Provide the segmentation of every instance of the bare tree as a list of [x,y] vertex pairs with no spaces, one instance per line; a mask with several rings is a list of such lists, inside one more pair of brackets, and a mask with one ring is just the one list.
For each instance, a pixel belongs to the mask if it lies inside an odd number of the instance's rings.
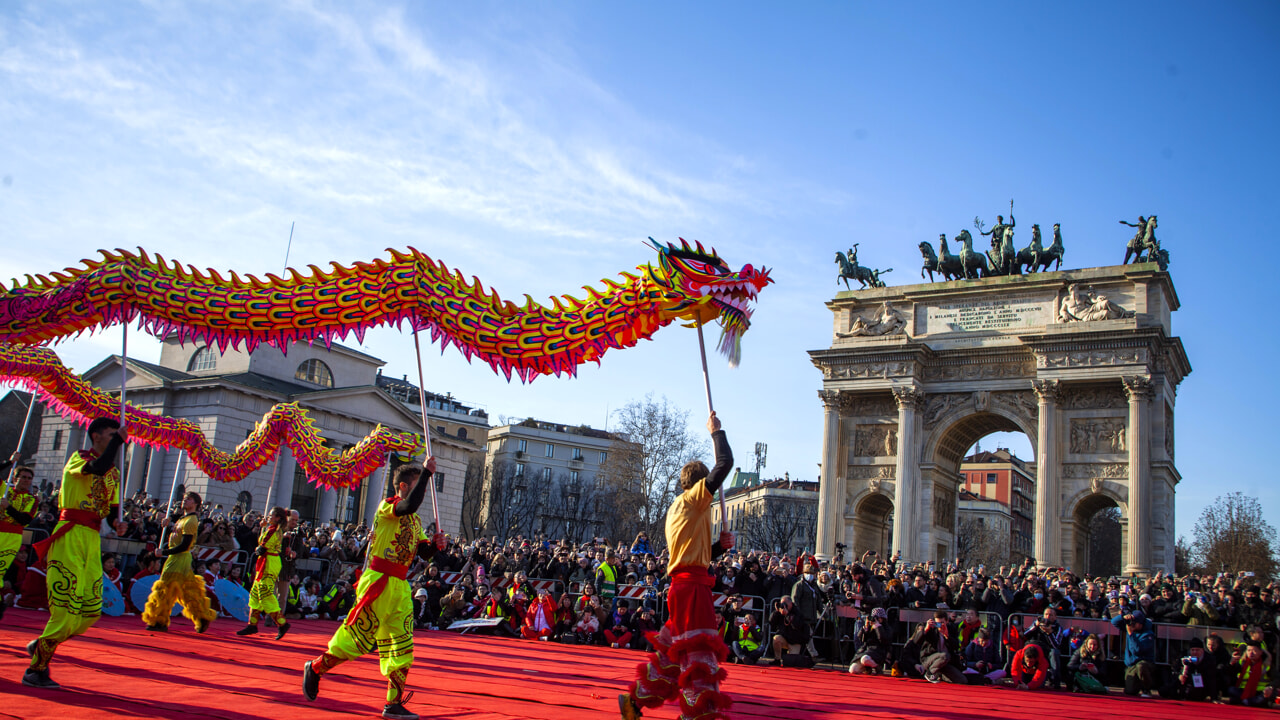
[[540,506],[540,517],[542,529],[552,536],[563,536],[576,544],[601,533],[605,523],[605,513],[598,511],[602,494],[598,483],[580,480],[572,481],[567,473],[560,472],[546,491],[546,502]]
[[689,428],[689,412],[671,404],[665,397],[656,401],[650,393],[641,401],[633,401],[615,412],[615,432],[628,438],[634,445],[619,445],[612,451],[603,471],[613,512],[617,513],[611,537],[628,538],[643,529],[653,537],[662,537],[668,507],[680,491],[679,480],[680,470],[688,461],[702,457],[709,462],[707,441]]
[[1204,574],[1205,570],[1192,564],[1193,549],[1190,543],[1185,536],[1179,536],[1176,541],[1174,550],[1175,564],[1175,574],[1180,576],[1191,573]]
[[742,538],[743,548],[774,552],[789,553],[814,547],[817,513],[817,504],[776,497],[765,497],[752,502],[741,516],[735,528]]
[[474,456],[469,463],[464,477],[461,515],[462,531],[463,536],[469,540],[473,540],[484,530],[485,490],[485,465],[483,459]]
[[956,539],[957,554],[962,560],[962,564],[967,567],[982,565],[997,567],[1010,563],[1010,537],[1007,531],[1003,533],[985,523],[981,517],[966,517],[959,524]]
[[506,461],[501,461],[491,465],[484,487],[483,504],[486,509],[485,522],[486,534],[497,535],[502,541],[517,534],[531,534],[538,511],[539,497],[537,488],[531,486],[530,478],[518,470],[519,465]]
[[1262,508],[1258,500],[1239,492],[1234,492],[1218,498],[1203,511],[1193,531],[1192,549],[1194,562],[1210,571],[1225,572],[1253,571],[1261,578],[1271,578],[1277,573],[1276,530],[1264,520]]

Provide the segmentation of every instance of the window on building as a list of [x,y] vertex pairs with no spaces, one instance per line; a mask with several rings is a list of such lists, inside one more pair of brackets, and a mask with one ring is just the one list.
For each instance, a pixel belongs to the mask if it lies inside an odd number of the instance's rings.
[[605,451],[599,451],[599,463],[603,465],[607,462],[608,453]]
[[554,457],[554,444],[547,443],[545,447],[545,457],[552,458]]
[[240,491],[237,496],[237,505],[241,511],[247,512],[253,508],[253,495],[248,491]]
[[568,508],[571,513],[576,513],[579,505],[579,495],[575,493],[568,495],[567,500],[568,504]]
[[216,366],[217,355],[213,349],[206,346],[198,349],[190,360],[187,368],[188,372],[197,372],[214,370]]
[[527,452],[527,440],[522,439],[517,441],[517,445],[516,450],[519,452]]
[[521,463],[516,463],[515,468],[514,477],[516,478],[523,479],[525,472],[525,464]]
[[457,433],[457,437],[460,439],[467,439],[468,436],[467,429],[463,427],[459,427]]
[[541,473],[541,480],[545,483],[550,483],[552,474],[552,469],[549,467],[543,467]]
[[323,362],[313,358],[306,361],[299,365],[295,374],[295,379],[329,388],[334,387],[334,381],[332,373],[328,366]]
[[445,476],[445,472],[437,471],[433,476],[436,486],[437,493],[444,492]]
[[987,483],[997,483],[997,475],[994,473],[988,473],[986,477]]
[[579,461],[583,460],[581,448],[574,447],[572,450],[572,459]]
[[569,475],[570,483],[575,486],[579,483],[579,471],[570,471]]
[[63,430],[59,429],[54,432],[53,441],[53,445],[52,449],[56,451],[62,449],[63,434]]

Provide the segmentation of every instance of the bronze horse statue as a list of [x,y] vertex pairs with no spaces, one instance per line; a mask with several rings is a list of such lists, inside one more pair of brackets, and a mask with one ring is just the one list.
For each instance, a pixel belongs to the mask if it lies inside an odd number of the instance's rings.
[[1037,223],[1032,228],[1032,242],[1028,247],[1019,251],[1015,262],[1019,269],[1017,274],[1021,274],[1021,267],[1026,265],[1026,272],[1031,273],[1046,271],[1056,262],[1059,269],[1064,255],[1064,249],[1061,236],[1060,224],[1054,224],[1054,242],[1047,248],[1043,248],[1040,227]]
[[934,279],[934,272],[940,273],[945,281],[964,278],[964,272],[959,256],[952,254],[949,250],[945,234],[940,234],[939,239],[941,253],[940,257],[935,253],[930,243],[922,241],[919,245],[924,261],[920,277],[924,278],[927,271],[931,283]]
[[840,267],[840,273],[837,279],[837,283],[843,280],[847,289],[851,289],[849,285],[849,279],[857,280],[861,285],[860,290],[868,287],[885,287],[884,283],[878,279],[880,274],[890,272],[892,268],[883,271],[871,269],[850,261],[844,252],[836,251],[835,263]]
[[962,247],[959,257],[960,257],[964,278],[973,279],[990,276],[987,261],[987,256],[982,253],[973,250],[973,238],[967,230],[963,229],[955,239]]

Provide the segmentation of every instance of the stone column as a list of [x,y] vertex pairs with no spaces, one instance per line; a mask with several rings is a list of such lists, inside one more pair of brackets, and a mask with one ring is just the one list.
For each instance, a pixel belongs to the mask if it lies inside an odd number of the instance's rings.
[[[263,496],[254,499],[256,509],[263,507],[268,499],[266,495],[270,494],[270,506],[280,506],[288,509],[292,508],[293,488],[296,462],[290,449],[286,446],[280,448],[277,458],[273,463],[271,473],[263,490]],[[273,490],[270,485],[273,476],[275,485]],[[278,470],[273,466],[278,462]]]
[[[898,404],[898,436],[895,472],[893,552],[900,552],[903,560],[915,562],[923,559],[918,552],[920,528],[919,519],[920,480],[918,463],[913,455],[916,443],[915,436],[916,421],[925,395],[914,387],[900,387],[891,389]],[[931,523],[932,517],[924,519]]]
[[1033,385],[1038,401],[1036,504],[1034,535],[1034,553],[1038,567],[1056,567],[1061,565],[1060,495],[1058,468],[1059,463],[1057,443],[1057,404],[1060,398],[1061,384],[1059,380],[1035,380]]
[[334,517],[336,513],[338,491],[333,489],[320,489],[317,501],[317,522],[321,524],[333,522]]
[[835,554],[835,543],[843,541],[843,518],[844,500],[841,494],[842,477],[845,463],[841,455],[840,391],[822,390],[819,395],[824,405],[823,463],[820,481],[820,492],[816,534],[816,556],[821,560],[830,560]]
[[1141,376],[1125,376],[1123,381],[1129,402],[1129,425],[1127,435],[1129,458],[1129,542],[1125,574],[1149,574],[1151,570],[1151,531],[1152,497],[1149,454],[1150,428],[1148,418],[1149,401],[1152,396],[1152,384],[1149,378]]
[[373,526],[375,516],[380,503],[391,493],[385,492],[388,487],[391,464],[391,458],[388,454],[384,466],[370,474],[365,481],[368,485],[368,491],[365,498],[365,505],[363,509],[363,519],[369,528]]

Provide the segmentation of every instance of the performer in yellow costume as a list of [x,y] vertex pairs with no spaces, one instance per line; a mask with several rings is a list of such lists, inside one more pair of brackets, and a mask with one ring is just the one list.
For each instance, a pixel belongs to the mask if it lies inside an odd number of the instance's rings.
[[[82,634],[97,621],[101,613],[103,572],[100,545],[102,520],[116,516],[118,505],[119,472],[115,468],[116,453],[127,441],[127,435],[116,419],[99,417],[88,426],[91,449],[75,452],[65,465],[59,497],[60,517],[52,535],[34,546],[37,553],[46,559],[48,599],[50,618],[40,637],[26,646],[32,660],[22,679],[24,685],[43,688],[60,688],[50,677],[48,666],[58,645],[71,637]],[[121,535],[127,530],[123,522],[116,522],[116,532]]]
[[417,513],[436,465],[434,457],[427,459],[425,476],[420,467],[408,465],[397,468],[395,484],[399,493],[382,502],[377,511],[367,554],[366,568],[359,580],[356,603],[334,635],[324,653],[304,665],[303,690],[307,700],[315,700],[318,695],[320,678],[339,664],[376,650],[379,654],[380,670],[388,679],[386,703],[381,716],[390,720],[417,720],[418,716],[403,707],[411,694],[406,692],[407,673],[413,662],[413,605],[406,576],[415,557],[429,559],[445,546],[445,536],[438,532],[429,542]]
[[[204,633],[217,614],[210,606],[203,577],[194,575],[191,555],[199,525],[198,511],[202,503],[201,496],[195,492],[187,492],[182,501],[183,516],[169,533],[167,546],[161,550],[161,555],[166,557],[160,576],[153,585],[142,616],[148,630],[156,632],[166,632],[174,604],[181,601],[184,615],[193,622],[198,633]],[[161,522],[166,527],[171,523],[167,515]]]
[[276,590],[277,581],[281,568],[280,558],[283,534],[289,514],[285,508],[276,505],[262,521],[263,526],[256,551],[255,578],[251,588],[249,601],[250,613],[247,625],[235,634],[242,636],[257,634],[261,615],[266,614],[277,627],[277,640],[282,638],[292,625],[283,619]]
[[[36,497],[29,492],[34,475],[31,467],[20,466],[15,469],[15,485],[0,502],[0,581],[1,583],[21,547],[24,529],[33,519],[36,506]],[[4,616],[5,605],[0,598],[0,619]],[[16,462],[19,456],[16,451],[10,462]],[[0,593],[1,597],[8,593]]]

